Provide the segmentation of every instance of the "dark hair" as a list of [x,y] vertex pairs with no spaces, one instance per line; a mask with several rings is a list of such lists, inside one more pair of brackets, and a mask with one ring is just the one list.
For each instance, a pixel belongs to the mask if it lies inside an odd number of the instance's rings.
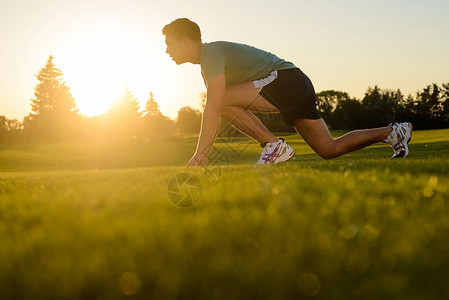
[[194,22],[186,18],[180,18],[173,21],[162,29],[162,34],[171,36],[179,40],[185,37],[189,39],[194,42],[198,42],[201,43],[201,32],[199,26]]

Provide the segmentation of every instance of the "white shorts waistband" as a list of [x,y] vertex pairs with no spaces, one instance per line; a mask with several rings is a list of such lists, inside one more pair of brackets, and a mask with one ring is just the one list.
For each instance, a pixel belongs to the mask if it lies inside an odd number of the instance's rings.
[[271,72],[268,77],[262,79],[256,80],[253,81],[254,87],[260,91],[262,88],[270,83],[275,79],[276,79],[278,75],[278,71],[276,70],[272,72]]

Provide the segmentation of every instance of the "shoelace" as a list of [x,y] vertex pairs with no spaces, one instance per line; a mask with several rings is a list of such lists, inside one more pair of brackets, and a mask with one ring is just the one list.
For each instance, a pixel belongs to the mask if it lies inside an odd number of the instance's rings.
[[405,136],[401,131],[403,130],[399,129],[396,129],[397,138],[397,142],[394,146],[393,144],[393,148],[395,151],[399,151],[403,149],[402,141],[403,142],[405,138]]
[[266,162],[272,162],[272,160],[275,156],[275,155],[279,149],[280,145],[279,143],[271,153],[265,153],[263,158],[261,159],[264,160]]

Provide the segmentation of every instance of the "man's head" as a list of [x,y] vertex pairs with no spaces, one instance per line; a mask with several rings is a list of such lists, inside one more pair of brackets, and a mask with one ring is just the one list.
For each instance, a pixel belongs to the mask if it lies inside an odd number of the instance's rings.
[[178,65],[186,62],[199,63],[199,50],[202,42],[201,37],[201,32],[199,26],[195,23],[186,18],[180,18],[182,19],[177,19],[162,28],[162,34],[166,36],[165,40],[167,47],[166,53],[169,54]]

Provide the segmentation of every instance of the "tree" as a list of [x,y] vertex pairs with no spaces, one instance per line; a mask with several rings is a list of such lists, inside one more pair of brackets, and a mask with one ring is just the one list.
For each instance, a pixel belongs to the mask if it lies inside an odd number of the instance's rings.
[[149,98],[146,102],[144,113],[144,115],[153,116],[163,115],[159,109],[159,106],[155,100],[154,95],[150,90],[150,92]]
[[22,124],[16,119],[8,119],[4,116],[0,116],[0,142],[5,142],[17,141],[21,139],[22,137]]
[[444,123],[444,127],[448,127],[449,125],[449,82],[445,84],[442,84],[441,98],[442,106],[442,111],[441,116]]
[[395,120],[395,109],[396,105],[393,97],[392,99],[390,93],[382,90],[377,86],[373,88],[369,87],[362,101],[364,112],[364,127],[379,127],[387,125]]
[[441,90],[439,86],[435,84],[429,85],[421,91],[417,93],[417,102],[416,106],[417,112],[417,122],[419,127],[427,129],[440,127],[439,120],[438,120],[442,114],[443,108],[443,104],[441,100]]
[[0,142],[2,142],[7,141],[8,137],[7,120],[6,116],[0,115]]
[[138,100],[133,94],[129,87],[125,84],[122,94],[117,101],[112,104],[109,108],[107,114],[115,118],[118,117],[119,119],[130,120],[138,120],[142,115],[142,113],[138,111],[140,110]]
[[412,95],[409,94],[406,98],[402,97],[402,100],[399,101],[396,113],[395,121],[408,121],[415,125],[413,125],[416,129],[415,119],[416,121],[416,107],[415,109],[416,102]]
[[321,112],[320,113],[323,118],[328,124],[332,124],[332,113],[336,110],[337,104],[341,101],[349,100],[350,96],[345,92],[338,91],[332,90],[325,90],[316,94],[317,105],[317,109]]
[[9,135],[8,139],[11,141],[17,141],[22,139],[22,133],[23,125],[16,119],[8,119],[6,122],[6,124]]
[[159,106],[154,97],[154,93],[150,92],[150,97],[146,102],[143,119],[143,125],[141,135],[144,139],[149,140],[159,140],[165,137],[172,136],[174,131],[174,125],[172,120],[166,116],[159,110]]
[[384,97],[386,102],[390,104],[392,107],[393,112],[395,120],[396,121],[405,121],[408,119],[404,119],[400,118],[400,115],[404,108],[408,103],[408,99],[403,97],[404,96],[400,90],[401,89],[399,89],[395,91],[391,90],[384,90],[383,98]]
[[38,83],[35,88],[34,94],[35,98],[31,100],[31,104],[32,112],[25,118],[24,123],[25,129],[29,136],[38,139],[57,139],[70,138],[76,136],[79,129],[79,116],[75,101],[70,91],[70,89],[63,80],[63,73],[57,68],[53,62],[54,57],[50,55],[45,66],[39,72],[36,76]]
[[200,111],[191,107],[187,106],[179,109],[176,124],[177,129],[181,132],[186,133],[199,133],[201,124],[201,121],[202,115]]
[[364,127],[363,124],[363,106],[359,100],[355,99],[347,99],[339,101],[332,115],[332,121],[331,126],[335,129],[345,129],[349,130],[358,129]]
[[142,113],[138,111],[140,110],[138,99],[133,94],[129,87],[125,84],[121,97],[111,105],[105,116],[107,133],[110,137],[123,138],[137,137],[140,132]]

